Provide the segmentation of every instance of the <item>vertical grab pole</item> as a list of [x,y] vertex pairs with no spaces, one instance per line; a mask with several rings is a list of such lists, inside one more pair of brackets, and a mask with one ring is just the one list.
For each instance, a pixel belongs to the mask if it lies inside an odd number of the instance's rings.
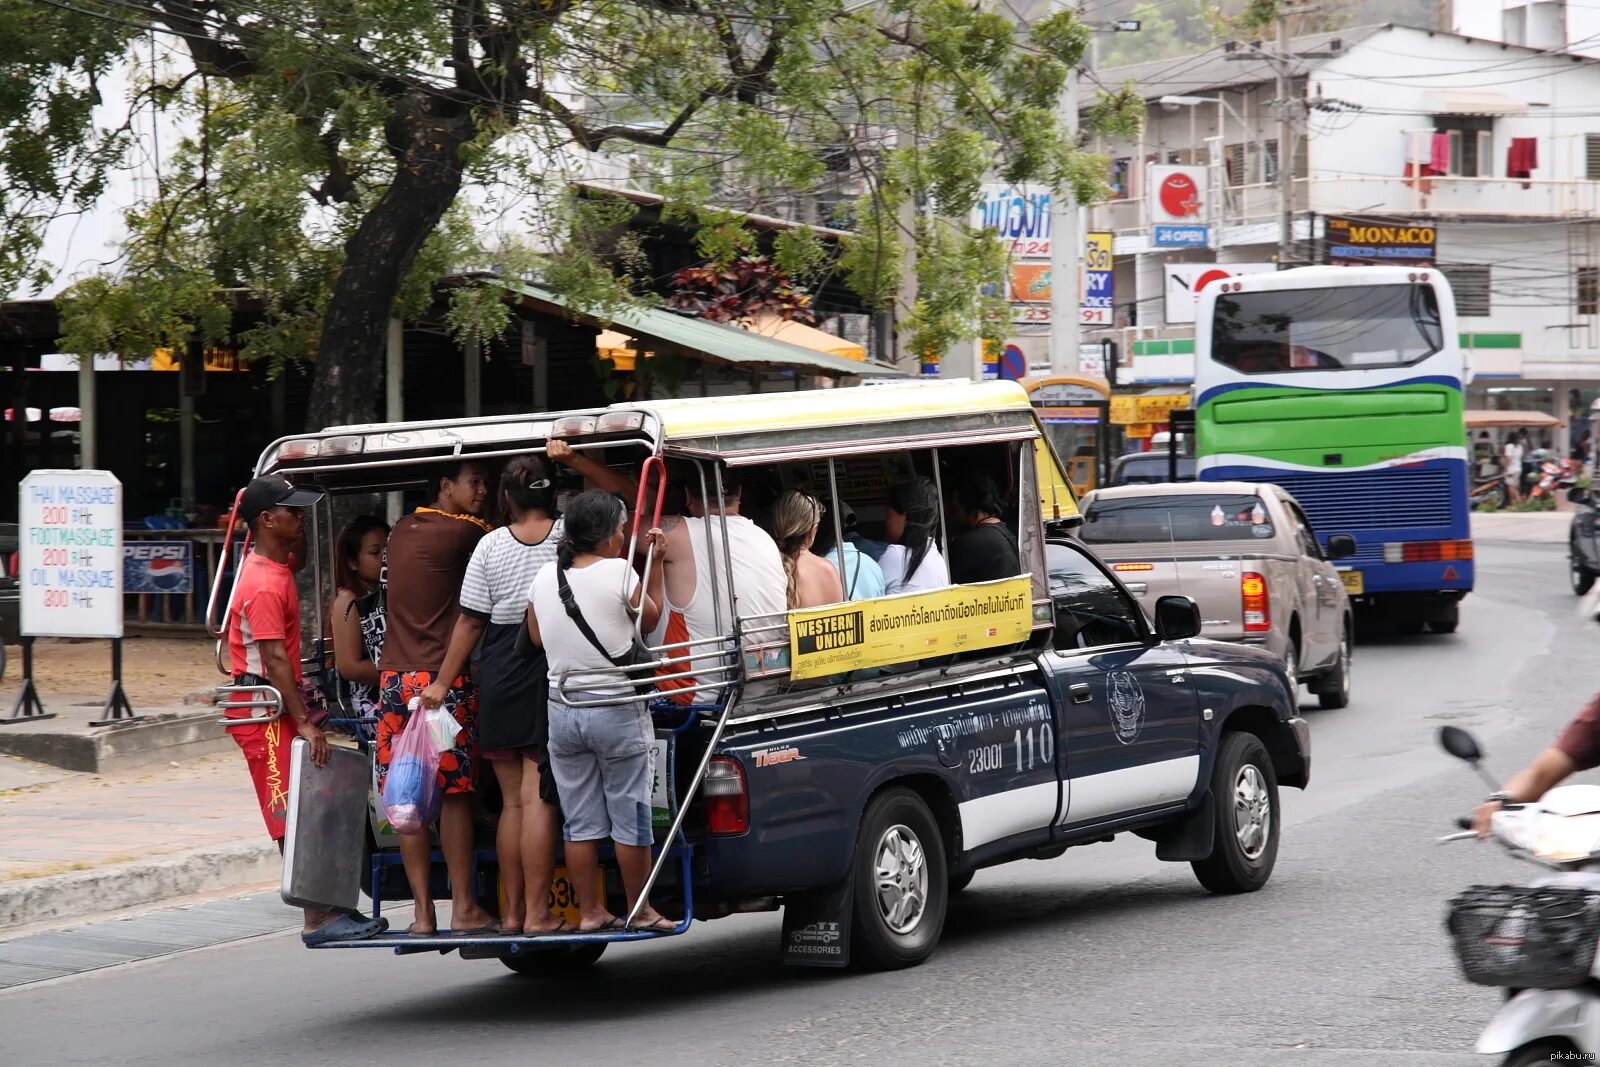
[[[629,558],[631,563],[637,551],[641,530],[659,526],[664,505],[666,486],[666,473],[664,461],[660,455],[651,455],[642,463],[640,480],[637,493]],[[657,487],[653,517],[647,524],[643,519],[647,488],[652,468],[658,472]],[[653,558],[647,551],[641,579],[641,588],[648,589]],[[642,610],[634,616],[634,628],[636,637],[642,641]],[[625,599],[628,591],[624,588]]]
[[945,500],[940,469],[939,448],[933,448],[929,450],[932,456],[933,478],[939,499],[938,508],[941,555],[945,556],[948,562],[949,544],[945,521]]
[[[677,813],[638,898],[624,920],[624,929],[631,928],[639,913],[649,900],[649,896],[671,854],[673,840],[679,838],[683,824],[691,803],[697,794],[737,700],[731,696],[722,710],[686,792],[680,800]],[[687,882],[685,886],[686,899],[692,900]]]
[[[852,600],[852,590],[846,577],[844,543],[842,528],[842,509],[839,500],[836,477],[835,460],[831,457],[827,460],[830,492],[833,505],[833,520],[836,560],[837,567],[845,600]],[[859,576],[859,560],[857,571]]]
[[[212,589],[207,603],[205,625],[207,630],[217,641],[215,648],[215,662],[219,673],[231,677],[230,672],[224,665],[224,645],[226,640],[227,612],[231,607],[237,587],[237,566],[235,570],[235,583],[230,589],[221,619],[213,622],[225,566],[231,555],[233,536],[238,520],[239,507],[245,490],[240,490],[231,508],[219,559],[213,576]],[[239,558],[241,562],[250,550],[252,542],[251,533],[247,525]]]

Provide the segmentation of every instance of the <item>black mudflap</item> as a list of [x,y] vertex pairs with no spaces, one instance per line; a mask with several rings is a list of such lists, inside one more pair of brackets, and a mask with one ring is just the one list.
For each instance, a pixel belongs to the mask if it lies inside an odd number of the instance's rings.
[[1163,861],[1197,861],[1207,859],[1215,849],[1215,797],[1208,791],[1199,808],[1192,815],[1178,823],[1162,828],[1153,838],[1157,845],[1157,859]]
[[850,935],[852,922],[853,874],[832,889],[785,896],[782,932],[782,962],[794,966],[843,968],[848,966],[850,957]]

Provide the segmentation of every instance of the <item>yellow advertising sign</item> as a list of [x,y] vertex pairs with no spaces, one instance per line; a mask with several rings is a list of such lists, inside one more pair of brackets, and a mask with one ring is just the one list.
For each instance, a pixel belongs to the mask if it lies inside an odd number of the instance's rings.
[[969,650],[1018,644],[1026,640],[1032,627],[1031,578],[1021,577],[789,612],[791,678],[796,680],[828,676],[858,669],[897,664]]
[[1167,423],[1171,411],[1187,408],[1191,400],[1187,393],[1171,395],[1137,396],[1115,396],[1111,398],[1109,417],[1112,424],[1125,426],[1143,423]]

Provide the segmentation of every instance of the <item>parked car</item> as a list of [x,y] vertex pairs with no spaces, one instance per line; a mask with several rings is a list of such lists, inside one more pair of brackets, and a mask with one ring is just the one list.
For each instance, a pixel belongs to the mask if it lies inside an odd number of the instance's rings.
[[[1113,487],[1127,485],[1167,483],[1172,481],[1169,453],[1164,450],[1125,454],[1115,459],[1112,464],[1109,485]],[[1195,477],[1195,460],[1193,456],[1180,454],[1177,458],[1177,482],[1192,482]]]
[[1086,495],[1079,537],[1117,572],[1132,593],[1147,607],[1166,595],[1186,595],[1199,603],[1206,637],[1263,646],[1282,660],[1290,677],[1310,687],[1324,707],[1343,707],[1349,702],[1353,615],[1342,576],[1330,560],[1355,554],[1356,542],[1348,534],[1332,534],[1325,555],[1303,510],[1281,487],[1240,481],[1112,487]]

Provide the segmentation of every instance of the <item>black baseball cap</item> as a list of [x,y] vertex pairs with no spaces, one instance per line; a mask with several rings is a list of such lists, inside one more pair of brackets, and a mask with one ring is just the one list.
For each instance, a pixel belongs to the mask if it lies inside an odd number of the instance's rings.
[[277,506],[300,508],[309,506],[319,501],[323,495],[322,491],[297,488],[283,476],[266,476],[253,480],[246,488],[241,497],[238,509],[240,518],[247,522],[252,522],[267,510]]

